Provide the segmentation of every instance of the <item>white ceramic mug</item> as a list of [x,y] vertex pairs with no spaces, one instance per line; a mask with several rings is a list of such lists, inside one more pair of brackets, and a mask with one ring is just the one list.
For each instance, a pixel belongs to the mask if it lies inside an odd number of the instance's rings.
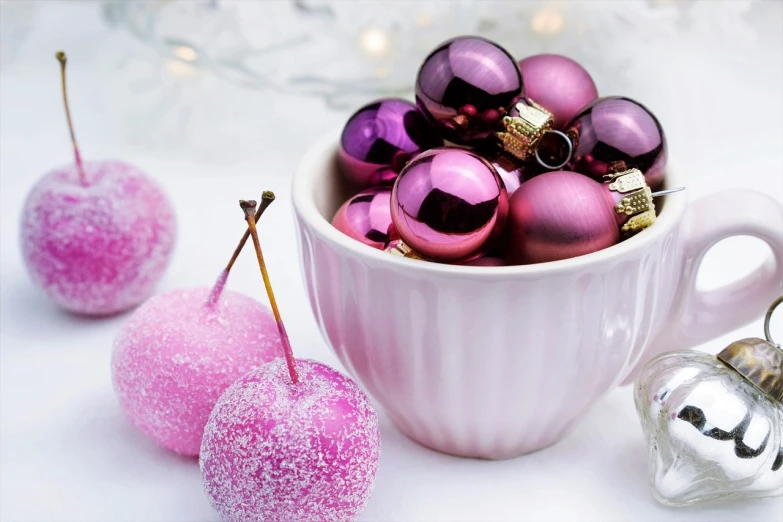
[[[629,377],[640,363],[667,349],[684,349],[741,326],[760,315],[783,290],[783,207],[769,196],[745,190],[716,193],[687,206],[687,191],[670,195],[654,226],[611,248],[568,260],[525,266],[495,267],[454,266],[400,258],[364,245],[335,230],[329,223],[338,206],[351,195],[338,170],[335,157],[339,134],[333,133],[318,142],[301,161],[292,184],[302,264],[311,306],[324,337],[347,369],[385,409],[399,429],[419,443],[450,454],[493,459],[513,457],[548,446],[562,438],[602,395]],[[705,292],[695,288],[696,276],[703,254],[719,240],[736,235],[750,235],[764,240],[773,250],[769,260],[753,273],[723,288]],[[673,169],[668,175],[668,186],[686,186],[682,173]]]

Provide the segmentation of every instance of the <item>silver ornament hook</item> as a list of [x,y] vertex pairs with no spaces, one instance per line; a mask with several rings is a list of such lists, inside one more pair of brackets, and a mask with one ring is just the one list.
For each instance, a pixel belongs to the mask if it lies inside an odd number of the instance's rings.
[[678,187],[671,189],[663,190],[651,193],[651,197],[658,197],[685,190],[686,187]]
[[764,331],[766,339],[768,342],[774,345],[778,348],[781,348],[780,344],[776,343],[772,338],[770,328],[770,324],[773,313],[778,306],[783,302],[783,296],[780,296],[775,300],[769,308],[766,314],[764,324]]
[[535,157],[538,163],[544,167],[551,170],[556,170],[566,165],[571,159],[573,152],[573,145],[571,139],[564,133],[558,130],[554,130],[551,129],[544,132],[546,133],[552,133],[561,137],[566,143],[568,150],[565,159],[562,163],[555,165],[549,165],[541,159],[538,148],[535,149]]

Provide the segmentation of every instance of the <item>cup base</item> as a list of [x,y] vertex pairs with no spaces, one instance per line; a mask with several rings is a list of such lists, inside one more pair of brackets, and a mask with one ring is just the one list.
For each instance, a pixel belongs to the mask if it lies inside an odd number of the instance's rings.
[[536,438],[526,438],[522,440],[514,434],[508,433],[504,436],[496,437],[492,440],[488,437],[458,437],[441,430],[434,430],[423,425],[414,425],[399,418],[387,410],[385,410],[391,421],[400,432],[408,438],[420,445],[437,452],[458,457],[485,460],[504,460],[516,458],[545,449],[556,444],[568,436],[581,419],[577,418],[569,422],[558,432],[546,434]]

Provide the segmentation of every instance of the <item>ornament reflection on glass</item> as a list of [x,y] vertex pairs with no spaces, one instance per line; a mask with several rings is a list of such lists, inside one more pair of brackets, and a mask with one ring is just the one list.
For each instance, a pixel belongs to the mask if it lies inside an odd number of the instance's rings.
[[503,182],[495,170],[485,159],[470,151],[451,147],[442,147],[422,153],[408,163],[395,182],[391,199],[392,218],[398,234],[405,244],[420,255],[440,261],[468,260],[483,254],[489,240],[498,237],[504,226],[508,208],[508,196]]
[[650,481],[654,496],[661,503],[675,506],[724,498],[759,498],[783,495],[783,350],[772,341],[769,325],[773,311],[783,300],[782,296],[771,305],[765,320],[765,340],[757,338],[744,339],[731,344],[716,356],[698,352],[670,352],[657,357],[648,362],[637,377],[635,388],[635,403],[649,449]]

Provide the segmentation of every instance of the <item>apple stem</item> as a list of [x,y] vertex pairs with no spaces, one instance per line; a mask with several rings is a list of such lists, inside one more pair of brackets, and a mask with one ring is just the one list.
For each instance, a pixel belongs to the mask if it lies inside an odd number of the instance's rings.
[[81,183],[84,186],[89,185],[78,146],[76,140],[69,107],[66,84],[66,67],[67,57],[63,51],[56,52],[56,57],[61,66],[61,79],[63,99],[70,135],[74,151],[75,161]]
[[290,377],[294,384],[299,383],[299,378],[290,342],[279,312],[271,285],[261,249],[256,227],[255,215],[256,202],[252,200],[248,201],[240,200],[239,204],[245,214],[245,218],[248,224],[249,233],[253,240],[257,258],[270,303],[277,325]]
[[[233,253],[227,265],[220,273],[211,291],[205,304],[206,307],[214,308],[216,305],[222,293],[230,271],[248,239],[250,235],[249,226]],[[260,205],[255,215],[255,221],[258,221],[268,207],[275,199],[275,195],[270,191],[264,191]]]

